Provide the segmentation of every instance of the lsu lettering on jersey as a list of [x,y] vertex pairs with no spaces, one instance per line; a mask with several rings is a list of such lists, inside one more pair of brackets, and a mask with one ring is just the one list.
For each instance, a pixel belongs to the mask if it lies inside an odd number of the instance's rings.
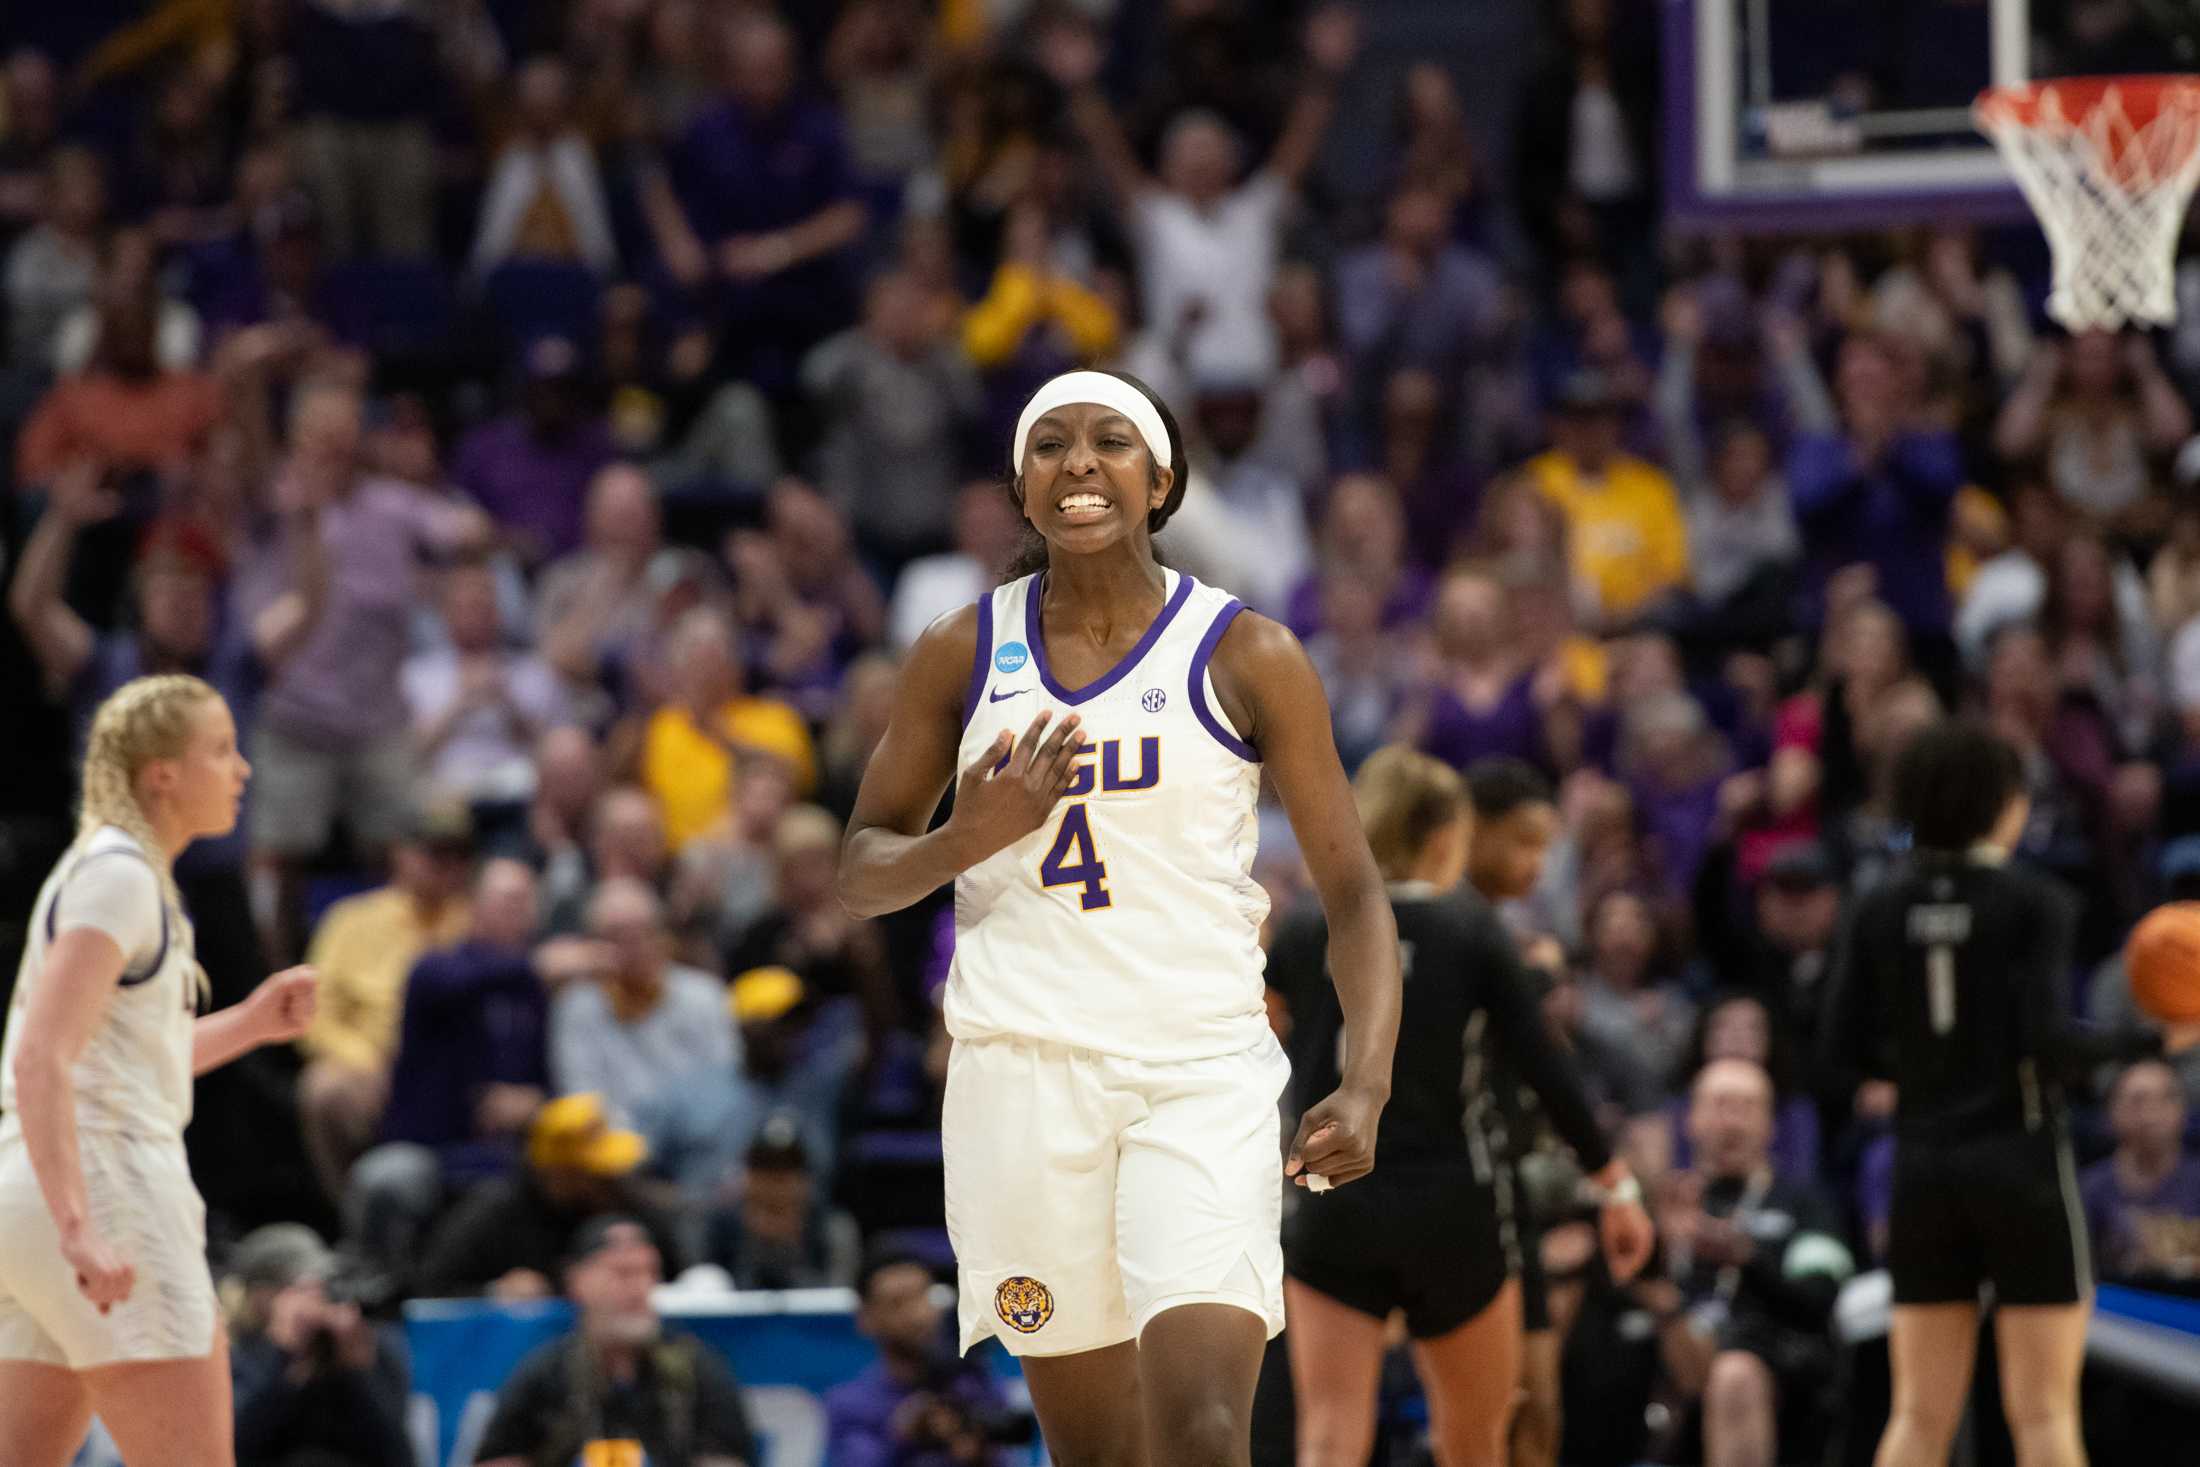
[[1257,846],[1258,754],[1231,729],[1215,700],[1207,664],[1241,602],[1173,570],[1166,572],[1164,608],[1138,644],[1109,672],[1080,689],[1064,688],[1048,669],[1040,613],[1044,573],[1000,587],[979,603],[977,649],[966,704],[959,766],[975,763],[1005,728],[1018,738],[1040,711],[1080,715],[1086,745],[1067,792],[1040,830],[964,872],[956,881],[956,948],[944,1004],[947,1028],[957,1040],[1011,1035],[1153,1062],[1198,1059],[1245,1051],[1268,1038],[1258,934],[1269,900],[1251,873]]

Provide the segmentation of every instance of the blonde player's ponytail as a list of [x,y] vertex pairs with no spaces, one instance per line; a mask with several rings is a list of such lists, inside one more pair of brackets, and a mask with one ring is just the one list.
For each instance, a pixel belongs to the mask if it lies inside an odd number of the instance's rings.
[[1390,745],[1373,753],[1361,766],[1353,785],[1357,808],[1372,853],[1386,881],[1406,880],[1430,840],[1469,809],[1466,787],[1458,772],[1437,759],[1402,745]]
[[[190,741],[192,711],[206,700],[220,697],[213,687],[197,677],[170,674],[137,678],[123,685],[102,702],[93,716],[82,770],[80,811],[75,845],[80,846],[103,826],[114,826],[131,836],[156,874],[164,902],[180,917],[184,911],[168,854],[138,798],[134,781],[145,765],[155,759],[180,757]],[[202,1005],[209,995],[208,979],[194,959],[195,980]]]

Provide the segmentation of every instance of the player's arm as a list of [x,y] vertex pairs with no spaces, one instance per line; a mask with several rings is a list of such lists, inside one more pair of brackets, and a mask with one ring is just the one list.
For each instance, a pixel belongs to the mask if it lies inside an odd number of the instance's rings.
[[1892,1078],[1886,1017],[1880,1012],[1878,975],[1870,945],[1875,916],[1885,905],[1867,896],[1852,909],[1837,939],[1821,1017],[1819,1055],[1822,1068],[1830,1075],[1883,1079]]
[[1571,1058],[1553,1041],[1532,982],[1508,939],[1492,919],[1490,932],[1469,951],[1469,960],[1478,969],[1465,977],[1479,986],[1497,1040],[1537,1096],[1558,1138],[1570,1147],[1585,1172],[1603,1173],[1615,1159]]
[[1643,1205],[1641,1189],[1625,1159],[1614,1154],[1596,1119],[1575,1063],[1551,1037],[1533,982],[1508,935],[1491,916],[1468,958],[1478,967],[1485,1006],[1498,1039],[1535,1092],[1560,1139],[1569,1145],[1601,1197],[1599,1235],[1613,1276],[1622,1283],[1632,1278],[1647,1263],[1656,1239]]
[[[2072,1017],[2068,982],[2074,958],[2077,917],[2074,901],[2066,891],[2049,887],[2021,907],[2031,929],[2010,972],[2028,1054],[2041,1059],[2049,1076],[2078,1081],[2100,1066],[2125,1064],[2163,1054],[2166,1036],[2150,1028],[2103,1029]],[[2182,1025],[2168,1047],[2187,1048],[2192,1040]]]
[[1073,714],[1050,730],[1050,714],[1038,714],[1018,740],[1005,728],[974,764],[962,773],[951,818],[934,831],[928,828],[955,767],[976,644],[976,611],[972,607],[939,619],[916,641],[903,665],[889,725],[866,769],[843,845],[837,880],[838,897],[852,917],[869,918],[910,906],[980,861],[1040,828],[1066,787],[1082,744],[1075,736],[1080,720]]
[[25,1027],[13,1064],[19,1122],[32,1168],[61,1241],[64,1257],[76,1273],[79,1287],[103,1312],[128,1297],[134,1284],[134,1270],[97,1232],[90,1215],[77,1128],[73,1068],[94,1035],[126,966],[124,948],[101,926],[64,928],[48,947],[44,969],[19,1021]]
[[1377,1120],[1389,1096],[1402,993],[1396,924],[1378,868],[1368,847],[1350,787],[1334,744],[1330,711],[1316,671],[1296,637],[1268,617],[1238,614],[1219,641],[1212,664],[1224,711],[1259,753],[1287,812],[1328,921],[1330,969],[1345,1020],[1346,1052],[1339,1089],[1306,1111],[1286,1170],[1321,1175],[1335,1185],[1366,1174],[1373,1167]]
[[195,1019],[192,1036],[192,1067],[194,1076],[204,1074],[264,1045],[294,1041],[303,1035],[317,1012],[318,974],[311,966],[294,966],[264,980],[243,1002]]

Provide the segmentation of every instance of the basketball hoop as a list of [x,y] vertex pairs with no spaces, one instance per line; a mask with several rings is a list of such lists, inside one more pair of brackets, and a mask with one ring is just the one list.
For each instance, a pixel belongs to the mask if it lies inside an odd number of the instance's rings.
[[2173,283],[2176,245],[2188,202],[2200,177],[2200,76],[2164,75],[2064,79],[1988,89],[1974,102],[1974,120],[1997,144],[2048,237],[2054,266],[2047,313],[2072,331],[2119,328],[2129,321],[2165,326],[2176,316]]

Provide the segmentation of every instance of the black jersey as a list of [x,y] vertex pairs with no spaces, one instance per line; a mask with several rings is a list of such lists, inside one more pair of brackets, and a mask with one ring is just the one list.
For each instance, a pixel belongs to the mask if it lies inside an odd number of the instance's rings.
[[[1603,1168],[1611,1156],[1572,1064],[1551,1039],[1530,977],[1495,912],[1472,891],[1441,893],[1420,884],[1395,885],[1390,894],[1399,932],[1403,1003],[1390,1098],[1381,1118],[1377,1141],[1379,1162],[1475,1161],[1495,1097],[1491,1069],[1497,1055],[1539,1095],[1556,1131],[1590,1172]],[[1270,949],[1267,979],[1289,1002],[1293,1018],[1290,1047],[1299,1109],[1318,1101],[1340,1082],[1343,1015],[1327,972],[1327,926],[1318,910],[1304,910],[1285,920]]]
[[2077,917],[2074,901],[2054,882],[1989,861],[1922,855],[1857,901],[1840,944],[1821,1037],[1829,1067],[1893,1080],[1898,1087],[1897,1132],[1918,1141],[1955,1142],[2014,1131],[2035,1131],[2062,1118],[2061,1079],[2075,1067],[2159,1048],[2152,1035],[2089,1035],[2072,1023],[2067,992]]

